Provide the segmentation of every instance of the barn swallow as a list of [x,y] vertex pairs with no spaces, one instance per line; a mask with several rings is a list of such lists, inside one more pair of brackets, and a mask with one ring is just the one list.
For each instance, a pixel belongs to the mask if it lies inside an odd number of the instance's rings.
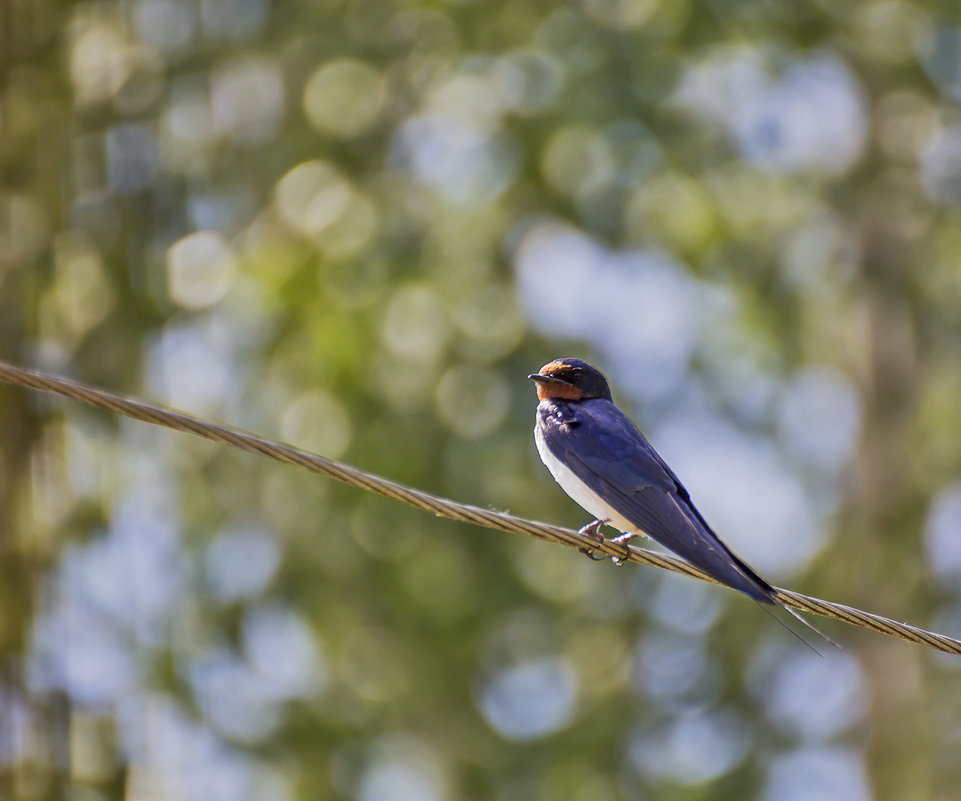
[[562,489],[596,519],[580,531],[599,541],[604,541],[598,529],[607,524],[622,533],[611,541],[625,543],[643,533],[726,585],[763,604],[780,606],[818,634],[827,637],[778,600],[775,589],[721,541],[694,505],[684,485],[639,430],[614,403],[607,379],[601,372],[579,358],[561,358],[544,365],[537,373],[527,376],[537,384],[538,402],[534,432],[538,454]]

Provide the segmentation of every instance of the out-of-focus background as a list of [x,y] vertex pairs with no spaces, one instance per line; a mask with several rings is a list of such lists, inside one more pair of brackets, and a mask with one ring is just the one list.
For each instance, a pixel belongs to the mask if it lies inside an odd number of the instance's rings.
[[[537,461],[531,437],[535,396],[525,376],[556,356],[578,355],[597,363],[722,536],[773,582],[961,636],[961,17],[954,3],[889,1],[772,3],[716,0],[619,0],[454,2],[207,0],[0,1],[0,355],[277,437],[450,497],[570,526],[588,522]],[[146,801],[744,799],[763,801],[951,801],[961,785],[961,660],[837,624],[823,625],[845,648],[818,658],[737,594],[647,569],[593,563],[566,549],[444,521],[250,455],[5,386],[0,389],[0,798]]]

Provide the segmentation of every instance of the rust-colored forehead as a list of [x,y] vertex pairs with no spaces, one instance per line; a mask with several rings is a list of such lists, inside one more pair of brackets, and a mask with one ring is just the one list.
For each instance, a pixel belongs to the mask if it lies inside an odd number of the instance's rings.
[[539,369],[538,374],[550,376],[571,370],[571,366],[560,360],[556,360],[546,364]]

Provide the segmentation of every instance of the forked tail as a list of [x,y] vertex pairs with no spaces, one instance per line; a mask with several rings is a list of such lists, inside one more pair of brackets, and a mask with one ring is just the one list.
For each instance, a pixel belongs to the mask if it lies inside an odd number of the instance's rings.
[[838,649],[843,650],[839,644],[808,621],[798,612],[781,602],[773,598],[768,602],[759,602],[760,608],[793,636],[820,657],[824,656],[813,645],[790,626],[775,615],[768,605],[774,605],[784,610],[810,630],[814,632],[831,645]]

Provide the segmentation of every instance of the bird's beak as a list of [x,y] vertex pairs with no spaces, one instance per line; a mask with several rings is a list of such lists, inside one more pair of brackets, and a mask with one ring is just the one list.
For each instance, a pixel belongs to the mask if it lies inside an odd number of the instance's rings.
[[548,383],[567,384],[567,382],[553,376],[537,373],[528,375],[528,378],[538,383]]

